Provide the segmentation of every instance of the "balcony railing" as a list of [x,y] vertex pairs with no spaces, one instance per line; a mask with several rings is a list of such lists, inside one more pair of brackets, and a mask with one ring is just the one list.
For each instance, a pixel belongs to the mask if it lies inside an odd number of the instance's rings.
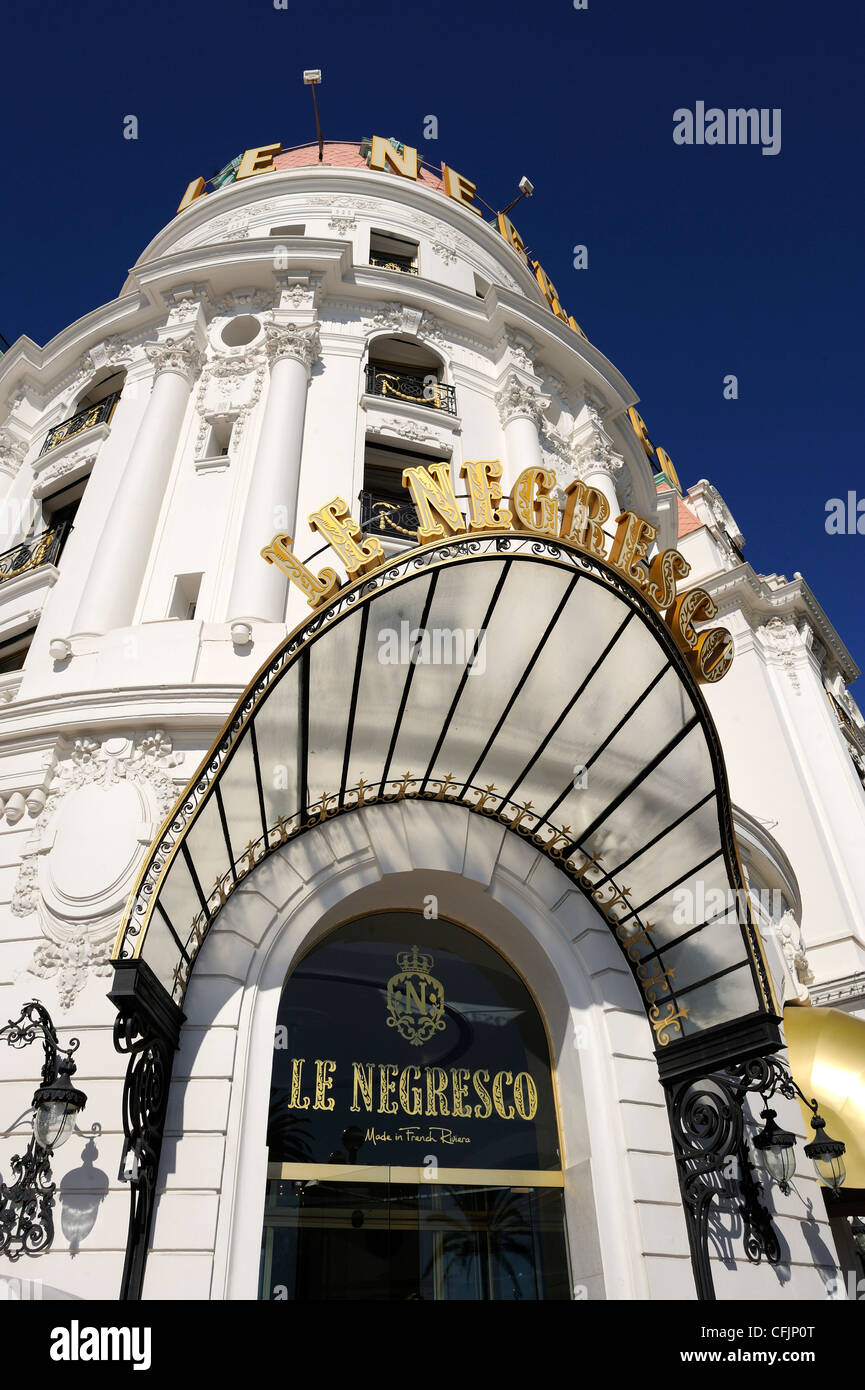
[[417,262],[411,258],[403,256],[371,252],[369,264],[374,267],[394,270],[408,274],[418,275]]
[[419,520],[415,507],[409,502],[396,502],[379,494],[363,490],[359,495],[361,528],[364,533],[400,539],[409,539],[416,543]]
[[40,452],[40,457],[52,449],[63,443],[68,439],[96,425],[109,422],[121,393],[113,393],[97,404],[79,412],[69,419],[57,425],[50,430]]
[[428,377],[398,373],[378,368],[368,363],[366,370],[366,390],[369,394],[392,397],[398,400],[445,411],[453,416],[457,414],[454,386],[436,382],[430,373]]
[[49,563],[54,563],[58,558],[63,546],[68,528],[67,523],[61,523],[56,526],[49,528],[37,536],[24,541],[0,555],[0,584],[6,580]]

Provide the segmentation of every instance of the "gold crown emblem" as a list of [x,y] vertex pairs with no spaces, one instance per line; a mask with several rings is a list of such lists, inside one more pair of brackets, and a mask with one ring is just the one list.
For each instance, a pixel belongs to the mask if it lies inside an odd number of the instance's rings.
[[396,960],[400,970],[406,973],[417,973],[421,975],[428,975],[434,963],[433,955],[421,952],[415,944],[411,950],[397,953]]
[[435,957],[430,953],[421,951],[415,944],[411,949],[396,953],[398,972],[388,980],[386,989],[387,1007],[387,1026],[395,1028],[404,1039],[414,1046],[420,1046],[446,1027],[443,986],[430,973]]

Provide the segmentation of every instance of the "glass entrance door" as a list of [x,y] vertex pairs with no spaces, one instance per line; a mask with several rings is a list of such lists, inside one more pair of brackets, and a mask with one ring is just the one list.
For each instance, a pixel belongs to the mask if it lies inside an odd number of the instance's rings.
[[564,1235],[561,1188],[428,1182],[418,1185],[394,1182],[291,1180],[269,1180],[262,1249],[260,1298],[302,1300],[447,1300],[498,1301],[566,1299],[570,1296]]
[[335,930],[298,963],[283,989],[274,1042],[268,1141],[269,1162],[261,1261],[261,1299],[542,1300],[570,1297],[557,1117],[549,1049],[541,1017],[525,983],[490,944],[459,924],[406,911],[386,911],[359,918]]

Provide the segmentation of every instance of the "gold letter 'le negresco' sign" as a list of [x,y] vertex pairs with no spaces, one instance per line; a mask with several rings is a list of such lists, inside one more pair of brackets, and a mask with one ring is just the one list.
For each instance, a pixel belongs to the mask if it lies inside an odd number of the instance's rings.
[[[676,548],[648,557],[658,529],[632,511],[623,511],[616,519],[617,530],[608,551],[604,526],[611,514],[605,494],[579,480],[565,487],[565,506],[561,518],[553,492],[557,476],[547,468],[530,467],[517,476],[506,507],[502,506],[501,465],[498,460],[465,461],[459,475],[467,481],[470,515],[467,522],[452,488],[449,464],[442,462],[404,469],[402,482],[410,491],[418,519],[417,538],[421,545],[467,533],[513,531],[560,540],[610,565],[661,615],[698,681],[715,683],[728,672],[734,655],[731,633],[718,626],[697,631],[695,624],[710,623],[719,613],[708,592],[698,587],[678,595],[676,582],[688,576],[691,567]],[[309,516],[310,529],[322,535],[342,562],[351,582],[387,562],[380,540],[363,534],[343,498],[337,496]],[[292,553],[293,537],[278,533],[260,553],[268,563],[276,564],[303,593],[312,609],[330,601],[341,586],[339,577],[331,567],[314,574]]]

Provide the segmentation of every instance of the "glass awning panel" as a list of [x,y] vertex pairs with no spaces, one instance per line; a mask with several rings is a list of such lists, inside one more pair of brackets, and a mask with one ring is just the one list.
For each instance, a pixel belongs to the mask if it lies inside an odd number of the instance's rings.
[[256,676],[150,851],[114,954],[144,959],[176,1002],[181,1002],[197,952],[211,922],[231,892],[267,855],[327,819],[369,805],[415,798],[463,805],[504,825],[551,858],[606,918],[639,985],[658,1046],[665,1047],[721,1023],[775,1010],[762,950],[742,882],[719,743],[698,687],[660,617],[606,565],[558,543],[514,535],[476,537],[414,551],[355,584],[293,634]]

